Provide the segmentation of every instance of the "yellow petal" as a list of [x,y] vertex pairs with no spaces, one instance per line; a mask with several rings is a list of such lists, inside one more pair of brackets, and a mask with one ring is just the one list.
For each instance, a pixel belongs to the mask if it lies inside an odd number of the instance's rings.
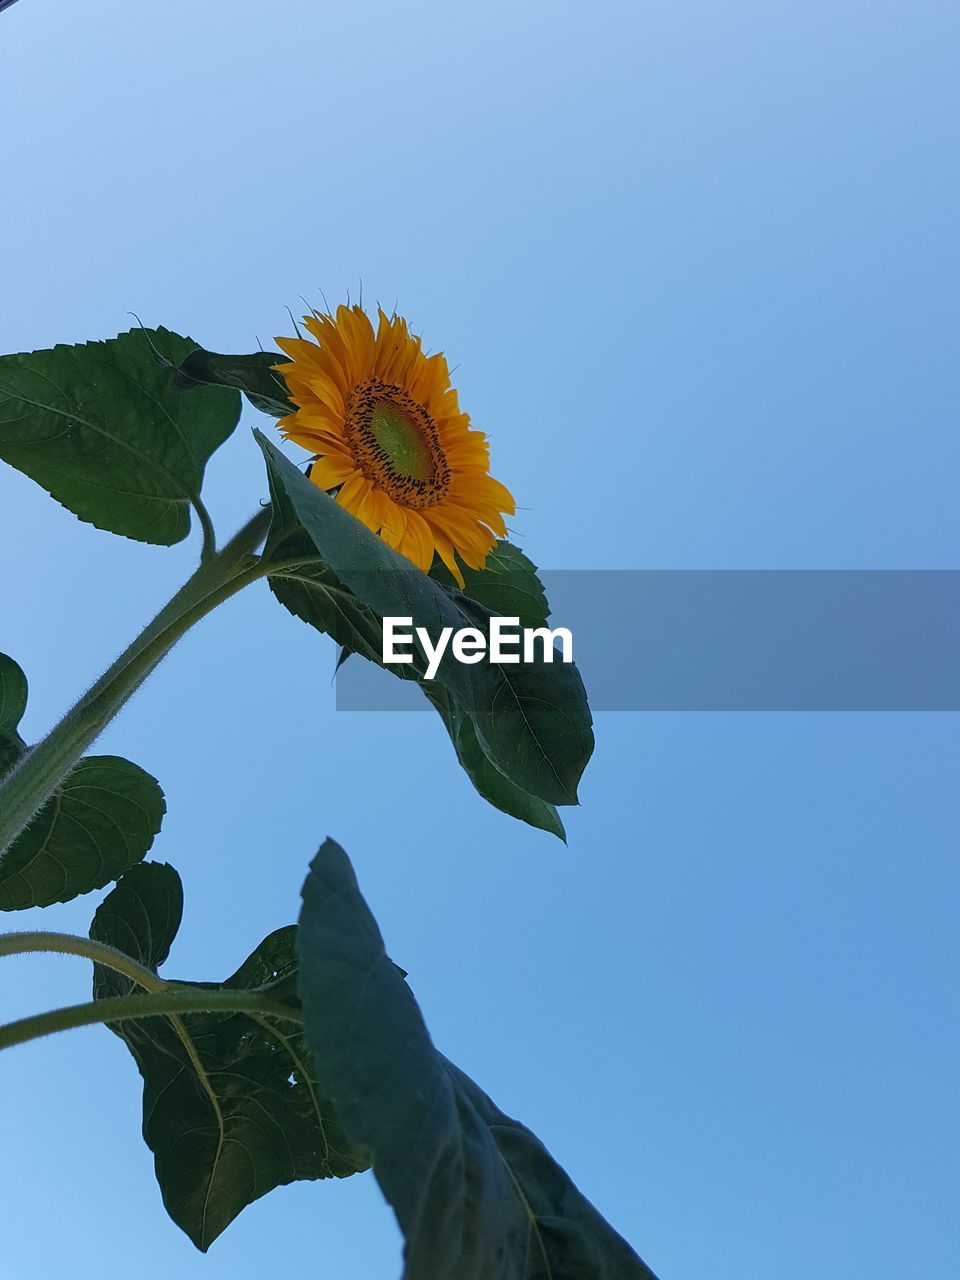
[[463,575],[457,563],[452,543],[434,528],[434,538],[436,550],[444,564],[451,573],[461,590],[465,587]]
[[332,489],[343,484],[356,473],[353,461],[347,457],[336,455],[329,455],[323,457],[319,457],[312,463],[309,480],[324,490]]
[[396,548],[405,555],[419,568],[425,571],[429,570],[433,561],[435,545],[434,536],[426,521],[413,510],[407,510],[406,515],[406,532]]

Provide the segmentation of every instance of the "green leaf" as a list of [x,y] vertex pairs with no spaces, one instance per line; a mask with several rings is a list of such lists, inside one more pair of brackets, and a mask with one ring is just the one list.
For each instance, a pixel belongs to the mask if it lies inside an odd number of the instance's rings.
[[22,753],[26,746],[18,731],[18,727],[26,708],[28,692],[26,676],[17,663],[7,655],[0,652],[0,777],[4,774]]
[[190,506],[198,506],[206,461],[231,433],[238,422],[240,402],[237,392],[213,386],[186,397],[171,389],[169,374],[155,357],[176,365],[196,346],[191,340],[164,329],[132,330],[114,339],[0,357],[0,457],[36,481],[73,514],[97,527],[144,542],[171,546],[185,538],[190,530]]
[[157,780],[136,765],[120,757],[98,756],[81,759],[36,817],[0,857],[0,910],[17,910],[67,901],[107,885],[144,858],[161,826],[166,804]]
[[[368,1167],[363,1156],[348,1144],[330,1103],[320,1096],[310,1055],[298,1025],[266,1016],[236,1013],[190,1015],[127,1021],[112,1028],[128,1046],[143,1077],[143,1135],[155,1158],[155,1168],[165,1207],[174,1221],[203,1252],[246,1206],[278,1186],[298,1180],[344,1177]],[[182,888],[176,871],[164,864],[146,863],[127,874],[101,905],[91,926],[91,937],[113,945],[154,971],[165,961],[182,919]],[[289,1002],[296,966],[294,925],[270,934],[224,984],[193,984],[245,990],[269,985],[272,996]],[[95,999],[129,994],[136,984],[99,964],[94,973]]]
[[195,348],[176,368],[172,385],[182,391],[206,385],[236,388],[245,394],[253,407],[271,416],[283,417],[295,411],[297,406],[289,398],[285,381],[272,366],[289,362],[289,358],[277,352],[260,351],[247,355],[226,355]]
[[582,1195],[530,1130],[503,1114],[473,1082],[435,1049],[413,995],[386,955],[381,934],[359,890],[347,855],[328,839],[313,862],[306,884],[298,938],[300,991],[308,1043],[312,1046],[319,1081],[336,1105],[347,1133],[370,1153],[376,1176],[405,1236],[405,1280],[654,1280],[650,1270]]
[[[464,579],[463,594],[480,603],[493,612],[508,617],[519,617],[521,626],[533,629],[544,625],[550,613],[549,605],[535,565],[524,553],[507,541],[500,540],[489,554],[483,570],[475,570],[465,565],[461,566]],[[429,575],[453,592],[458,589],[454,577],[437,556]]]
[[[566,842],[565,829],[555,806],[529,794],[500,772],[484,754],[469,715],[457,709],[444,690],[424,682],[423,691],[442,718],[453,743],[459,762],[480,795],[501,811],[536,828],[550,832]],[[501,615],[519,618],[521,626],[535,628],[545,624],[551,612],[535,565],[524,553],[507,541],[500,540],[489,555],[482,572],[462,564],[464,580],[463,594]],[[452,592],[460,590],[451,573],[438,556],[429,575]]]
[[[582,682],[573,664],[536,662],[504,666],[485,661],[470,666],[457,663],[448,653],[436,677],[459,710],[469,716],[483,754],[518,788],[551,804],[575,804],[577,784],[593,748],[591,718]],[[412,565],[310,481],[261,434],[255,433],[266,456],[275,508],[283,519],[283,497],[335,578],[379,620],[386,616],[412,617],[414,627],[425,627],[434,638],[442,627],[489,629],[490,610],[460,593],[449,591]],[[341,632],[330,631],[338,642],[355,650],[354,639]],[[404,674],[419,674],[409,666]]]
[[[269,576],[268,583],[273,595],[293,614],[322,632],[334,636],[342,647],[337,658],[336,671],[353,652],[381,665],[382,624],[378,617],[358,601],[325,564],[295,564]],[[565,831],[555,806],[527,793],[500,772],[484,755],[469,716],[455,707],[445,689],[430,681],[420,684],[429,701],[441,714],[459,761],[481,797],[510,816],[565,839]],[[291,534],[279,539],[266,552],[285,559],[287,555],[302,556],[306,562],[317,550],[298,526]],[[401,677],[417,678],[412,668],[396,668]]]
[[470,717],[454,706],[445,690],[436,686],[435,682],[420,685],[429,701],[437,709],[453,743],[459,762],[479,794],[493,806],[512,817],[555,835],[566,843],[565,829],[555,806],[527,793],[513,783],[490,762],[482,751]]
[[[352,652],[381,665],[382,622],[347,589],[325,563],[316,563],[317,549],[299,522],[284,490],[276,489],[274,496],[274,520],[264,552],[266,562],[285,563],[285,568],[267,577],[272,594],[294,615],[337,640],[342,647],[337,660],[337,670]],[[484,755],[470,717],[455,706],[447,692],[435,682],[422,681],[423,692],[441,715],[461,764],[479,794],[502,812],[565,840],[565,830],[554,806],[524,791],[503,774]],[[465,594],[481,590],[487,601],[515,609],[524,626],[542,625],[550,612],[533,564],[509,543],[500,543],[491,557],[493,582],[484,586],[482,572],[468,571]],[[403,678],[418,678],[412,666],[392,669]],[[454,591],[453,579],[438,560]],[[440,581],[436,568],[430,575]],[[303,563],[289,563],[301,557]]]
[[[165,811],[164,795],[156,779],[135,764],[116,756],[89,756],[80,761],[37,814],[32,822],[0,856],[0,910],[20,910],[69,900],[108,884],[144,858],[160,828]],[[10,769],[27,748],[17,729],[27,702],[27,681],[20,667],[9,657],[0,653],[0,773]]]

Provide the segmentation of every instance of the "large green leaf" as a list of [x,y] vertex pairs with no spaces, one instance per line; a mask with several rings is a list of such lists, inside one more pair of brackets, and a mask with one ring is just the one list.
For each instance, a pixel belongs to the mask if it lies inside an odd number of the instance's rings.
[[[165,811],[164,795],[156,779],[133,763],[117,756],[90,756],[81,760],[25,829],[0,856],[0,910],[17,910],[63,902],[108,884],[144,858],[159,831]],[[0,773],[11,767],[27,748],[17,727],[26,705],[27,681],[20,667],[10,657],[0,654]]]
[[[155,1157],[155,1171],[168,1214],[204,1252],[247,1205],[280,1185],[295,1181],[347,1176],[368,1167],[364,1157],[347,1142],[330,1103],[320,1095],[310,1054],[297,1024],[261,1015],[211,1013],[127,1021],[112,1028],[127,1043],[143,1078],[144,1137]],[[91,937],[113,945],[155,971],[165,961],[181,922],[182,890],[178,873],[166,864],[145,863],[127,874],[99,907],[91,928]],[[275,999],[289,987],[296,968],[294,925],[269,935],[225,984],[193,984],[246,990],[270,985]],[[94,997],[98,999],[128,994],[136,986],[129,979],[98,965],[94,975]]]
[[306,1030],[321,1085],[334,1101],[348,1135],[370,1153],[375,1174],[406,1239],[404,1280],[653,1280],[650,1270],[582,1195],[530,1130],[504,1115],[478,1087],[435,1049],[413,995],[386,955],[381,934],[359,890],[347,855],[328,839],[313,862],[304,890],[298,941],[300,968],[298,979]]
[[173,384],[177,390],[187,390],[207,385],[230,387],[241,390],[256,409],[275,417],[283,417],[295,411],[296,406],[289,398],[285,382],[272,366],[287,363],[289,358],[277,352],[260,351],[247,355],[226,355],[195,348],[176,367]]
[[[325,564],[308,563],[317,550],[299,527],[273,544],[276,554],[302,556],[305,563],[289,565],[268,578],[271,591],[290,612],[321,631],[330,634],[343,646],[337,663],[338,669],[347,655],[355,653],[380,664],[382,632],[381,620],[354,597]],[[565,839],[564,828],[555,806],[522,790],[494,766],[483,753],[469,716],[457,708],[443,687],[426,680],[420,684],[430,703],[438,710],[454,746],[459,761],[479,794],[504,813]],[[400,667],[397,673],[415,678],[412,668]]]
[[[274,486],[274,520],[264,553],[265,560],[286,566],[268,576],[271,592],[291,613],[321,631],[332,635],[342,647],[336,669],[353,652],[381,665],[382,625],[380,618],[357,599],[324,562],[317,562],[317,549],[301,525],[284,490]],[[503,774],[484,754],[469,715],[457,707],[443,687],[425,680],[420,684],[428,700],[441,715],[460,763],[480,795],[504,813],[565,839],[565,831],[555,806],[523,790]],[[485,573],[467,570],[465,594],[479,594],[485,604],[514,610],[524,626],[541,626],[550,612],[533,564],[509,543],[500,543],[491,557],[490,581],[484,582]],[[413,666],[392,668],[402,678],[418,678]],[[455,589],[452,578],[444,568],[451,592]],[[430,575],[442,580],[437,569]]]
[[206,461],[231,433],[238,422],[240,402],[236,391],[210,386],[186,397],[170,387],[170,374],[155,357],[176,365],[196,347],[191,340],[162,329],[129,331],[114,339],[0,357],[0,457],[35,480],[76,516],[99,527],[143,542],[170,545],[185,539],[190,529],[190,508],[199,502]]
[[[479,744],[486,758],[518,788],[551,804],[576,804],[577,784],[593,748],[591,719],[583,686],[574,664],[537,661],[508,666],[485,661],[475,665],[460,665],[448,652],[436,677],[459,711],[469,716]],[[305,477],[260,432],[255,433],[267,458],[272,497],[279,512],[284,497],[335,579],[380,620],[387,616],[412,617],[414,626],[425,627],[435,639],[442,627],[488,629],[491,610],[460,593],[448,590],[415,567]],[[416,667],[390,669],[417,677]],[[353,648],[350,638],[333,632],[339,642]],[[268,559],[274,553],[268,541]]]

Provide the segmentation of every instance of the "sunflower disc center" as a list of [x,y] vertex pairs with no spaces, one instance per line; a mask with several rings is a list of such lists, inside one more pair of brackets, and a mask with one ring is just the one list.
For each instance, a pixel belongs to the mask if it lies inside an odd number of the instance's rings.
[[359,469],[374,485],[400,505],[415,508],[429,507],[443,501],[450,484],[451,470],[443,450],[436,425],[427,410],[400,387],[371,377],[354,387],[348,398],[345,430]]
[[371,415],[369,426],[370,433],[386,454],[390,464],[398,476],[423,481],[432,480],[433,466],[429,449],[417,424],[412,416],[390,400],[384,399],[376,404]]

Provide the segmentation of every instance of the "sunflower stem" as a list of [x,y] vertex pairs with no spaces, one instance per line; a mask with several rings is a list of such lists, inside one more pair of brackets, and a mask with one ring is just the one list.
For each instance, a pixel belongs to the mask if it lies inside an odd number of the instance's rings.
[[207,558],[151,622],[90,689],[39,743],[25,753],[0,784],[0,869],[3,853],[26,827],[96,738],[178,641],[199,620],[258,576],[263,576],[254,553],[265,537],[271,518],[270,507],[262,508],[220,551]]
[[165,990],[108,998],[71,1006],[28,1017],[0,1026],[0,1050],[62,1031],[97,1024],[114,1024],[133,1019],[199,1013],[254,1013],[299,1023],[303,1021],[300,1011],[256,992],[192,987],[169,984]]
[[127,977],[148,991],[166,990],[170,984],[120,950],[102,942],[82,936],[50,931],[27,931],[0,934],[0,957],[37,953],[70,955],[88,959]]

